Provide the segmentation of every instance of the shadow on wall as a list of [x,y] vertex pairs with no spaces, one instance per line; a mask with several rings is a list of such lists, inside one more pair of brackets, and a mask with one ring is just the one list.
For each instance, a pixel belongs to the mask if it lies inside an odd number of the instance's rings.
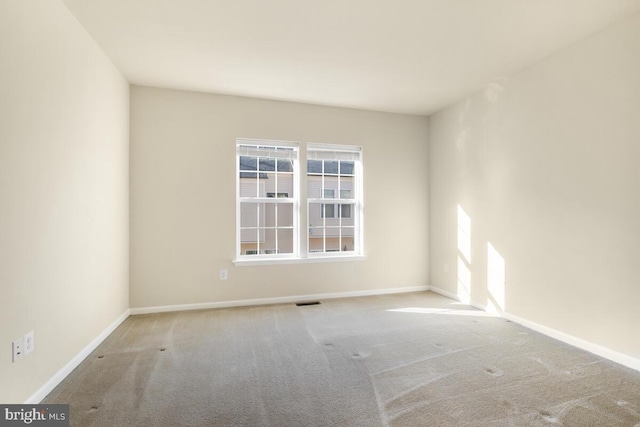
[[506,264],[504,259],[489,241],[487,244],[487,285],[488,293],[487,310],[498,313],[505,311],[505,302]]
[[[471,250],[472,246],[471,235],[471,218],[459,203],[457,206],[457,296],[460,301],[467,304],[471,303],[472,299],[472,276],[471,272],[472,258]],[[495,248],[491,242],[487,242],[486,246],[487,254],[486,302],[483,304],[489,312],[496,313],[504,312],[506,309],[506,264],[505,260]]]
[[458,250],[457,265],[457,295],[461,302],[467,303],[471,303],[471,273],[470,269],[471,263],[471,220],[469,216],[459,204],[457,207],[457,246]]

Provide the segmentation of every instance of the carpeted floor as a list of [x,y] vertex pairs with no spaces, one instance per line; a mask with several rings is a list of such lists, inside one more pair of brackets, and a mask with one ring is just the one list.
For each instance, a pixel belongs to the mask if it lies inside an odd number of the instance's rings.
[[640,426],[640,373],[549,338],[522,327],[429,292],[321,301],[320,305],[298,307],[293,304],[131,316],[61,384],[42,403],[70,403],[72,425],[83,426],[431,426]]

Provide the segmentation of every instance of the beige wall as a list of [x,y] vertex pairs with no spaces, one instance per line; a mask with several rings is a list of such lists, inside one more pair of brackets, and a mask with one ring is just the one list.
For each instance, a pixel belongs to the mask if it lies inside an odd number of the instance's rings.
[[[471,224],[471,264],[462,266],[470,269],[472,301],[482,305],[495,304],[501,291],[488,292],[488,252],[493,264],[506,273],[505,310],[514,315],[637,358],[640,354],[637,326],[640,322],[640,288],[638,280],[640,276],[640,167],[640,16],[635,16],[516,75],[492,85],[482,92],[430,117],[430,173],[431,263],[430,284],[450,292],[457,292],[457,280],[465,271],[458,273],[457,222],[457,204],[469,215]],[[500,271],[493,271],[493,279],[500,283]],[[503,258],[505,269],[499,268]]]
[[[140,307],[222,301],[428,285],[428,226],[427,119],[423,117],[381,113],[133,86],[131,90],[131,307]],[[364,147],[365,248],[367,258],[363,261],[333,263],[234,267],[235,241],[235,141],[237,137],[360,145]],[[219,269],[229,269],[228,281],[219,281]]]
[[[0,1],[0,349],[0,403],[20,403],[26,400],[128,308],[128,84],[62,4],[53,0]],[[35,330],[35,351],[14,364],[11,360],[11,341]]]

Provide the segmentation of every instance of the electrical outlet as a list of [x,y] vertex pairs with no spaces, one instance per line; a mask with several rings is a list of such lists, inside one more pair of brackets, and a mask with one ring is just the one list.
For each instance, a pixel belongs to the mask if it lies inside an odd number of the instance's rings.
[[33,351],[34,349],[35,342],[34,341],[34,331],[31,331],[24,335],[24,355],[27,355]]
[[444,263],[444,272],[447,273],[449,272],[449,265],[448,263]]
[[228,270],[224,269],[221,269],[219,275],[220,280],[227,280],[228,278]]
[[13,356],[12,361],[14,363],[23,356],[23,344],[22,339],[17,339],[12,342],[12,352]]

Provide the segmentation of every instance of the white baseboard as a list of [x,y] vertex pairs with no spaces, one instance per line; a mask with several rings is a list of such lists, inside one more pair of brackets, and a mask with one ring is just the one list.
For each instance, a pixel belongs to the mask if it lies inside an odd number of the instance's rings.
[[62,368],[55,374],[31,396],[23,403],[27,404],[38,404],[59,384],[93,351],[122,323],[130,316],[130,310],[128,309],[94,339]]
[[555,339],[597,355],[615,362],[635,370],[640,371],[640,359],[627,355],[605,347],[568,334],[539,324],[508,313],[501,313],[500,316],[506,319],[514,322]]
[[459,301],[461,301],[460,300],[456,294],[450,292],[437,287],[429,286],[429,290],[433,292],[446,297],[452,299]]
[[411,287],[391,288],[360,291],[342,292],[279,297],[239,300],[189,304],[132,308],[130,308],[131,315],[193,310],[234,307],[247,306],[276,304],[300,302],[314,300],[367,296],[401,293],[424,291],[430,290],[428,286],[415,286]]
[[[640,359],[621,353],[605,347],[568,334],[542,325],[514,315],[506,312],[496,313],[500,317],[514,322],[540,333],[563,342],[620,364],[635,370],[640,371]],[[457,295],[439,288],[430,286],[429,290],[449,298],[460,301]],[[470,305],[476,308],[486,311],[486,306],[471,301]]]
[[[430,286],[415,286],[409,287],[393,288],[359,291],[319,294],[240,300],[178,305],[132,308],[127,310],[92,341],[32,395],[26,400],[24,404],[36,404],[40,402],[61,382],[125,320],[131,315],[216,308],[290,303],[304,301],[378,295],[424,291],[429,290],[449,298],[460,301],[457,295],[442,289]],[[630,356],[593,343],[508,313],[502,312],[499,316],[543,334],[615,362],[640,372],[640,360]],[[487,310],[483,305],[472,302],[471,305],[482,310]]]
[[[451,299],[453,299],[457,301],[461,301],[461,299],[455,294],[437,287],[429,286],[429,290],[433,292]],[[487,311],[487,309],[486,305],[480,304],[476,302],[472,301],[467,304],[473,307],[483,311]]]

